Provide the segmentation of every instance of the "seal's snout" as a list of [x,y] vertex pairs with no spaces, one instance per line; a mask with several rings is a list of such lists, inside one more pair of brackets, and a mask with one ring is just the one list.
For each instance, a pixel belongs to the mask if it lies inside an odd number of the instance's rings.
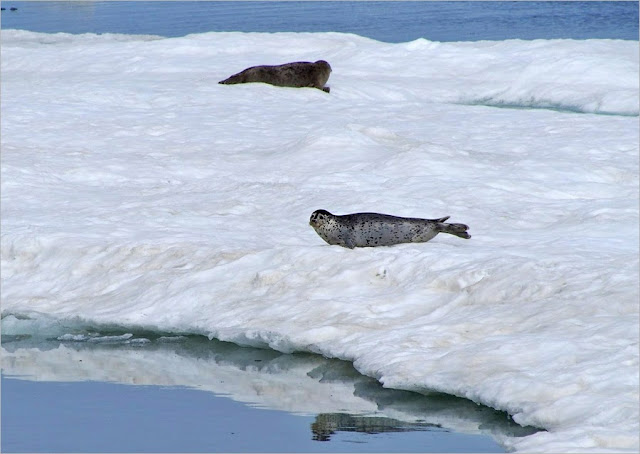
[[317,210],[312,213],[310,217],[309,224],[310,225],[315,228],[318,227],[324,223],[331,214],[327,211],[322,209],[321,210]]

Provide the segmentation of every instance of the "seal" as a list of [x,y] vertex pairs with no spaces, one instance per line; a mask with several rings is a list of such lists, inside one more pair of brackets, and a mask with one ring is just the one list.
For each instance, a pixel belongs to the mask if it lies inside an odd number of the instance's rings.
[[325,210],[317,210],[312,213],[309,223],[320,237],[330,245],[337,245],[352,249],[356,247],[368,247],[387,246],[404,243],[420,243],[429,241],[441,232],[450,234],[467,239],[472,237],[467,233],[468,225],[444,223],[450,216],[436,219],[408,218],[376,213],[358,213],[343,215],[334,215]]
[[321,60],[314,62],[296,62],[272,66],[256,66],[248,68],[224,80],[219,82],[219,84],[235,84],[261,82],[277,86],[294,87],[311,87],[320,89],[328,93],[330,92],[330,88],[325,85],[332,70],[328,62]]

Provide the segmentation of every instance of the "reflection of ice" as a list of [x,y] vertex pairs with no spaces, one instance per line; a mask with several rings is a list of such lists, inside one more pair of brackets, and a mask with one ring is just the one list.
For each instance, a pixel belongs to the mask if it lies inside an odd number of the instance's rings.
[[[353,431],[369,433],[415,430],[432,430],[437,427],[468,433],[492,434],[496,439],[532,434],[535,429],[521,427],[512,422],[505,413],[477,405],[470,401],[438,393],[426,395],[383,388],[376,380],[360,375],[350,363],[310,354],[284,354],[271,350],[247,348],[194,336],[165,337],[111,333],[74,334],[58,336],[62,340],[45,340],[22,336],[2,336],[2,373],[30,380],[45,381],[104,381],[135,385],[183,386],[224,395],[252,406],[287,411],[295,414],[318,415],[312,427],[314,439],[325,440],[337,431]],[[120,342],[90,342],[97,338],[120,339]],[[135,339],[147,339],[146,344],[135,346]]]

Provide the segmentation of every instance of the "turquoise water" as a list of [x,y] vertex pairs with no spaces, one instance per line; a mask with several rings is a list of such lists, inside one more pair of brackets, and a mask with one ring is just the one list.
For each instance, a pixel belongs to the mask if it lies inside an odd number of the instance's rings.
[[[171,37],[213,31],[270,32],[290,31],[295,32],[338,32],[353,33],[386,42],[404,42],[422,38],[437,41],[456,41],[569,38],[574,39],[600,38],[638,40],[638,2],[361,2],[122,2],[4,2],[2,6],[8,9],[2,13],[2,27],[44,32],[152,34]],[[17,7],[18,11],[8,11],[11,6]]]

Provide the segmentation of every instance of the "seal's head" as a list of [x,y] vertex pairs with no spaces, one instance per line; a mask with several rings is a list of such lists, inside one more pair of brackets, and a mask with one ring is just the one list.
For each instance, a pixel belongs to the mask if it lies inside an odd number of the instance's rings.
[[310,218],[309,224],[315,228],[327,222],[333,215],[329,212],[325,210],[321,209],[313,212]]
[[314,63],[314,64],[324,69],[324,70],[328,71],[328,73],[332,72],[332,69],[328,62],[324,60],[319,60]]

